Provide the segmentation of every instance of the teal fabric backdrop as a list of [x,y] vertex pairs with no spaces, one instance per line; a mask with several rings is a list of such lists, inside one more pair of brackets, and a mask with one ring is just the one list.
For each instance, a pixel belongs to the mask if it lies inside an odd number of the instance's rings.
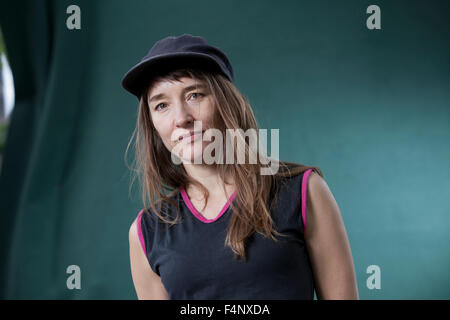
[[[0,3],[0,24],[3,31],[16,86],[16,103],[12,118],[0,180],[1,264],[1,297],[11,299],[136,299],[129,268],[128,228],[142,206],[136,188],[129,189],[130,175],[124,161],[124,153],[136,121],[137,100],[121,88],[120,81],[124,73],[146,53],[154,42],[166,36],[187,33],[202,36],[228,53],[235,70],[236,85],[249,98],[261,128],[280,128],[280,158],[321,168],[340,208],[347,230],[354,258],[360,299],[450,299],[450,237],[449,233],[450,215],[450,6],[448,1],[242,1],[137,1],[102,0],[94,1],[30,1]],[[66,26],[67,6],[77,4],[81,10],[81,30],[69,30]],[[375,3],[381,8],[381,30],[368,30],[366,8]],[[78,265],[81,270],[81,289],[69,290],[66,285],[68,265]],[[381,270],[381,289],[368,289],[366,268],[377,264]]]

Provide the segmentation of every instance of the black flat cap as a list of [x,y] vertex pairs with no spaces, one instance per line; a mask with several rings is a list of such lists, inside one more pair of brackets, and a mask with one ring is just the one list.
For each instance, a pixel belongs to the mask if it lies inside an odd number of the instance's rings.
[[178,37],[170,36],[165,38],[155,43],[146,56],[143,57],[140,62],[130,69],[123,78],[121,83],[124,88],[139,99],[143,91],[149,83],[152,77],[157,75],[161,75],[167,72],[186,67],[190,68],[206,70],[223,74],[229,81],[234,82],[234,76],[232,66],[226,54],[218,48],[208,44],[205,39],[199,36],[193,36],[189,34],[184,34]]

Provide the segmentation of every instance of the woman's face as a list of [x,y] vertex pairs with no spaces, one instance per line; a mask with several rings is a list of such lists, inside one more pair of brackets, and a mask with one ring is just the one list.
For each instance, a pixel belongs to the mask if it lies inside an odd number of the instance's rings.
[[[201,160],[203,150],[211,141],[201,141],[205,129],[212,128],[214,112],[214,106],[212,96],[207,87],[203,82],[187,77],[183,77],[177,81],[161,80],[156,82],[152,87],[148,94],[147,100],[150,110],[151,117],[155,128],[167,149],[177,155],[184,163],[188,162],[193,163]],[[195,129],[194,126],[194,121],[197,121]]]

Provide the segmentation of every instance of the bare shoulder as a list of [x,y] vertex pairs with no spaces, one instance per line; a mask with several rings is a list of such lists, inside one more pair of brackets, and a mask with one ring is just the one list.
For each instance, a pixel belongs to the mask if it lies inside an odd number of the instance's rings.
[[160,278],[151,268],[145,252],[139,238],[137,224],[138,219],[136,218],[132,223],[129,229],[129,244],[130,260],[131,274],[136,292],[139,299],[164,300],[168,299],[168,294],[164,287]]
[[316,192],[327,192],[327,191],[331,192],[324,178],[314,171],[312,171],[309,176],[308,183],[308,191]]
[[308,180],[307,193],[307,207],[306,214],[308,222],[306,236],[309,238],[319,234],[317,232],[324,227],[342,227],[342,217],[337,203],[326,181],[317,173],[312,171]]
[[[307,197],[308,205],[310,202],[312,206],[315,207],[326,204],[331,205],[336,202],[334,197],[327,183],[324,178],[317,173],[312,171],[309,177],[308,182],[308,188]],[[313,209],[310,206],[309,208]]]
[[307,225],[305,235],[306,243],[312,266],[314,275],[317,285],[317,293],[319,299],[358,299],[358,293],[352,255],[343,220],[337,203],[327,183],[319,174],[312,172],[308,180],[307,205],[306,215],[307,217]]
[[135,218],[129,228],[129,244],[134,248],[140,248],[141,246],[138,234],[137,221],[139,219]]
[[136,226],[137,222],[136,223],[137,219],[138,218],[135,218],[132,223],[129,229],[129,238],[130,240],[135,238],[136,237],[137,239],[137,224]]

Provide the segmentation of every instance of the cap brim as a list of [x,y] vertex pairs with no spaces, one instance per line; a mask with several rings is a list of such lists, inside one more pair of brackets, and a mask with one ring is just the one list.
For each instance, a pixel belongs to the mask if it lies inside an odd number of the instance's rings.
[[122,87],[134,95],[139,99],[143,91],[154,76],[163,74],[170,71],[182,68],[190,68],[206,70],[223,73],[228,79],[229,77],[223,69],[225,67],[220,66],[217,61],[212,58],[208,55],[199,53],[176,53],[172,54],[157,56],[142,61],[133,67],[126,73],[121,82]]

